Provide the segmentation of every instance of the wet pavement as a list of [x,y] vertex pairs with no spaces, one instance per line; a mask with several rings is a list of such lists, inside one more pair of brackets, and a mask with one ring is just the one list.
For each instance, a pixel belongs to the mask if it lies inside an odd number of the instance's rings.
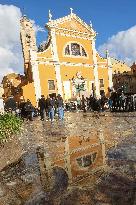
[[135,192],[136,188],[136,159],[135,155],[136,147],[136,126],[135,128],[136,113],[81,113],[66,113],[64,122],[56,120],[52,123],[48,121],[41,121],[38,117],[32,122],[24,122],[21,132],[18,136],[13,136],[5,145],[1,145],[0,158],[0,205],[40,205],[44,204],[63,205],[77,205],[75,204],[98,205],[130,205],[136,203],[136,196]]

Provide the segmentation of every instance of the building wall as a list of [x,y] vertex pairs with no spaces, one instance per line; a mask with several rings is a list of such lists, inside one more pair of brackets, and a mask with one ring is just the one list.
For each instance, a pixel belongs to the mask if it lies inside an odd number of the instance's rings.
[[[86,86],[87,90],[86,90],[88,94],[91,93],[91,89],[90,84],[93,80],[94,82],[94,76],[93,69],[88,67],[89,68],[87,68],[83,66],[61,66],[61,72],[62,80],[64,83],[69,82],[70,86],[68,90],[71,89],[71,98],[72,96],[72,80],[73,76],[75,78],[77,73],[80,72],[82,73],[82,75],[86,82]],[[66,90],[64,90],[64,94],[66,95]]]
[[[41,92],[43,96],[44,94],[46,98],[48,94],[55,93],[55,92],[57,93],[56,81],[55,70],[54,65],[39,64],[38,66],[39,70],[40,81],[41,87]],[[48,85],[48,80],[54,80],[55,86],[55,90],[49,90]]]
[[42,60],[44,59],[42,58],[47,58],[45,59],[50,60],[52,56],[51,51],[51,47],[49,46],[46,50],[42,52],[38,52],[37,55],[39,61]]
[[109,85],[108,78],[108,69],[106,68],[99,67],[98,70],[98,74],[99,80],[102,79],[103,79],[104,85],[104,86],[105,87],[101,88],[102,91],[103,89],[104,88],[105,94],[108,95],[108,89]]
[[136,76],[132,74],[128,73],[129,74],[125,73],[121,73],[123,74],[115,74],[113,77],[113,85],[115,89],[116,90],[120,88],[125,92],[123,93],[129,93],[136,94]]
[[[92,66],[93,62],[92,53],[91,41],[83,39],[79,39],[72,37],[63,36],[59,35],[56,35],[57,48],[59,60],[61,62],[67,62],[76,63],[91,64]],[[81,45],[85,50],[87,54],[87,57],[79,56],[71,56],[65,55],[65,49],[66,45],[70,44],[68,43],[77,43]]]
[[112,68],[113,74],[118,73],[128,72],[131,71],[131,68],[126,64],[125,63],[118,60],[112,58],[111,60],[112,64]]
[[28,98],[34,106],[38,105],[36,103],[36,99],[35,92],[34,83],[32,82],[33,83],[29,83],[25,85],[22,87],[23,91],[23,95],[25,100],[25,102]]

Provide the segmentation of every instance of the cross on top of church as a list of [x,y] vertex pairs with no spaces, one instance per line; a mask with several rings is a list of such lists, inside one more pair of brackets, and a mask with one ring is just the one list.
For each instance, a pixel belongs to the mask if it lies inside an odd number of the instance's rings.
[[48,13],[49,21],[53,20],[52,19],[52,15],[50,9],[49,11],[49,15]]
[[92,29],[92,21],[90,19],[90,26]]
[[106,50],[106,58],[110,57],[109,56],[109,52],[107,48]]
[[73,8],[70,8],[71,14],[73,14]]

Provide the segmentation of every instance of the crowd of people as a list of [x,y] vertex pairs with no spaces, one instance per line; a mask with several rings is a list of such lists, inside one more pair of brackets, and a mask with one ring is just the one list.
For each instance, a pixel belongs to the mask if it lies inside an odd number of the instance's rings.
[[4,107],[5,111],[11,112],[14,113],[24,119],[25,118],[28,120],[32,121],[35,116],[40,116],[41,121],[45,121],[44,120],[53,122],[56,117],[54,116],[58,116],[59,121],[64,119],[64,111],[81,111],[85,112],[90,111],[95,111],[102,112],[106,110],[108,110],[112,112],[135,111],[136,111],[136,94],[132,95],[124,95],[123,91],[117,92],[114,91],[110,93],[110,97],[108,99],[103,92],[102,96],[96,97],[90,94],[90,97],[84,97],[84,95],[82,95],[82,97],[77,96],[76,100],[71,101],[63,102],[63,99],[60,94],[56,97],[47,96],[46,100],[44,95],[41,95],[41,97],[38,101],[38,107],[34,107],[28,98],[26,102],[25,101],[23,97],[20,98],[20,102],[17,104],[15,101],[13,96],[10,96],[6,101]]
[[24,98],[22,97],[19,104],[17,104],[13,97],[14,96],[10,96],[8,100],[5,103],[4,107],[5,111],[14,113],[15,114],[19,116],[23,119],[25,119],[26,118],[28,120],[33,121],[33,118],[40,115],[41,120],[52,121],[53,123],[55,115],[58,115],[59,120],[63,120],[64,118],[64,104],[61,95],[59,95],[56,97],[57,98],[48,96],[46,100],[43,94],[41,97],[38,101],[38,108],[34,107],[29,99],[25,102]]
[[111,93],[109,98],[107,98],[104,93],[100,96],[94,97],[96,96],[90,95],[89,99],[87,96],[86,99],[83,95],[80,99],[79,96],[76,101],[67,102],[66,105],[66,110],[70,111],[73,110],[83,110],[84,112],[89,111],[95,111],[102,112],[106,110],[108,110],[112,112],[121,112],[125,111],[129,112],[136,111],[136,94],[132,95],[124,95],[124,93],[122,92],[114,92],[116,91],[112,92]]
[[44,120],[45,118],[45,113],[47,117],[46,120],[54,121],[54,116],[58,114],[58,116],[59,120],[63,120],[64,118],[64,105],[63,100],[60,94],[59,96],[58,94],[57,98],[53,97],[47,97],[47,98],[46,100],[43,94],[39,100],[38,105],[38,106],[41,118],[41,120]]

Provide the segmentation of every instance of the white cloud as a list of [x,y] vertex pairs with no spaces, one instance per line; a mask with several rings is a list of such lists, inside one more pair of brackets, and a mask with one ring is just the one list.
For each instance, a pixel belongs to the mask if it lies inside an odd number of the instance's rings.
[[[14,72],[19,73],[23,73],[23,57],[21,45],[20,36],[20,24],[21,12],[19,8],[15,6],[11,5],[4,5],[0,4],[0,83],[4,75]],[[37,26],[33,20],[33,22],[34,28],[36,32],[43,31],[43,27],[42,29],[38,24]]]
[[34,20],[31,20],[31,21],[33,25],[33,27],[35,31],[36,35],[37,35],[38,32],[45,32],[44,28],[36,24]]
[[21,15],[20,9],[12,5],[1,5],[0,3],[0,82],[2,79],[3,75],[13,72],[18,72],[23,71],[23,63],[21,46],[20,41],[19,26],[19,22]]
[[135,61],[136,61],[136,25],[127,30],[119,32],[115,35],[114,35],[107,40],[107,42],[100,46],[99,47],[98,49],[101,54],[103,55],[108,48],[110,55],[110,56],[124,61],[130,65]]

